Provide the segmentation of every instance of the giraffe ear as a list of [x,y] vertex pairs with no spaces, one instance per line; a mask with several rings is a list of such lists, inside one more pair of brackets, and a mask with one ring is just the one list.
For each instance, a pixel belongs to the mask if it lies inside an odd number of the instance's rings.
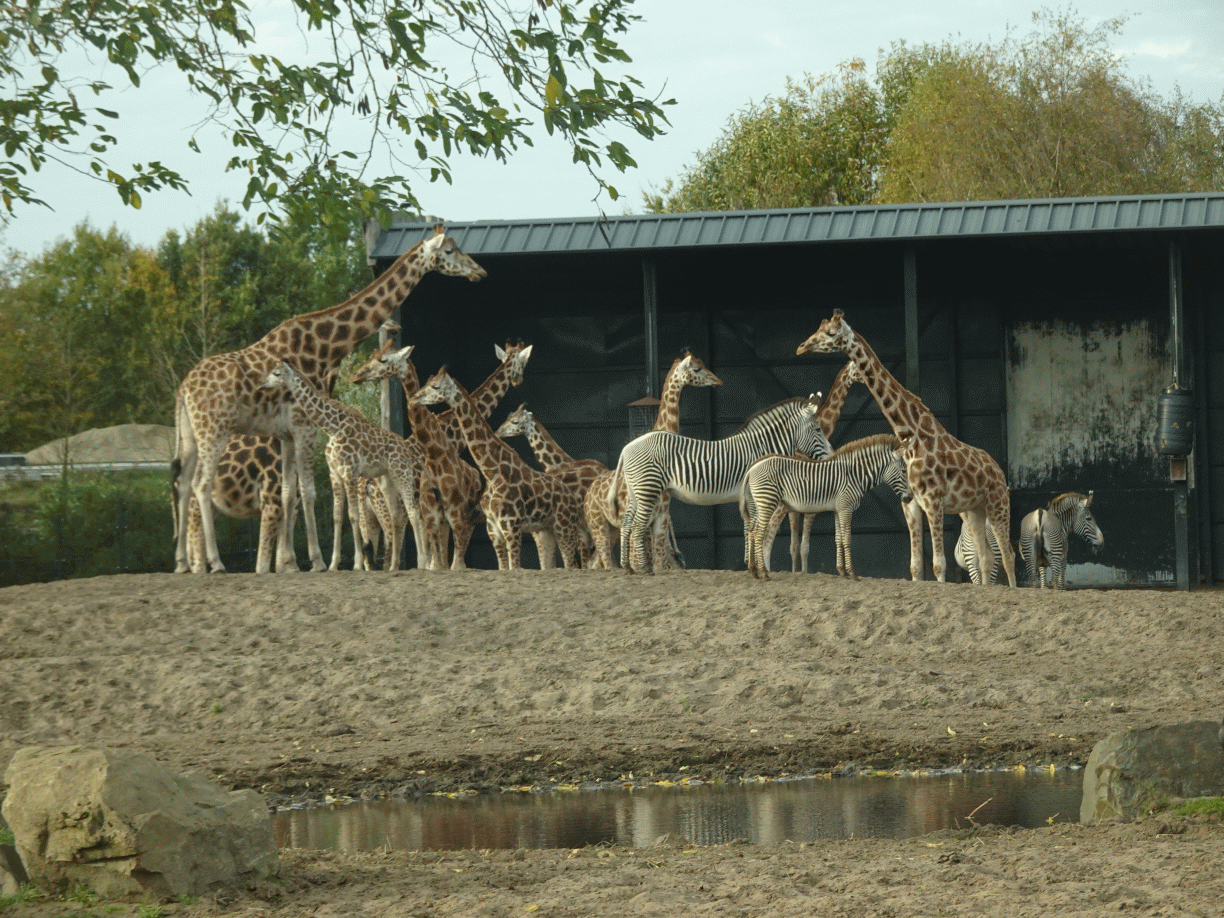
[[506,353],[505,349],[500,346],[495,344],[495,354],[499,362],[504,362],[506,358]]
[[522,363],[526,363],[530,356],[532,351],[533,345],[528,345],[521,353],[521,358]]
[[435,236],[445,236],[445,227],[442,223],[438,223],[434,225],[433,231]]
[[408,359],[415,349],[415,345],[408,345],[396,352],[395,356],[397,359],[404,360]]

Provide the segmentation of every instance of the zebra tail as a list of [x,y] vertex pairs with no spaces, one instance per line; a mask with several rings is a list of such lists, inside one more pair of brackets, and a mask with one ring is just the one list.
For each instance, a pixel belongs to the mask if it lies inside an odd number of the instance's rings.
[[622,467],[624,451],[622,451],[605,495],[606,509],[609,519],[614,521],[621,519],[621,511],[618,503],[620,484],[623,473]]

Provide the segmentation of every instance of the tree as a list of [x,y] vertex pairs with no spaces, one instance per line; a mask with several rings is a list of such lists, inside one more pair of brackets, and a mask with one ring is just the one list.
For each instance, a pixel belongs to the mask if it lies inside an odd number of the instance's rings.
[[818,79],[807,76],[800,82],[788,81],[784,96],[748,107],[731,118],[722,134],[678,183],[668,180],[660,193],[646,195],[646,208],[652,212],[791,207],[865,203],[875,195],[879,162],[886,137],[879,95],[866,78],[865,66],[860,59],[843,64],[837,73]]
[[914,46],[898,41],[880,55],[872,81],[858,60],[844,64],[836,74],[787,86],[786,96],[740,113],[693,167],[646,199],[647,209],[656,211],[1054,197],[1217,190],[1224,182],[1224,103],[1194,105],[1177,93],[1167,101],[1127,75],[1124,60],[1109,47],[1125,21],[1114,18],[1090,30],[1071,13],[1036,13],[1032,32],[993,45],[952,42]]
[[[345,226],[387,207],[419,209],[412,179],[400,174],[372,175],[374,158],[387,153],[396,167],[450,182],[450,158],[458,151],[504,159],[521,144],[532,144],[528,131],[536,122],[571,146],[574,161],[587,167],[613,199],[617,191],[599,175],[605,161],[620,171],[635,164],[627,147],[609,131],[628,130],[649,141],[667,124],[659,101],[640,95],[641,84],[631,76],[603,72],[631,61],[614,39],[640,18],[628,12],[632,0],[537,0],[517,8],[497,0],[426,0],[402,4],[394,0],[290,0],[315,59],[301,64],[265,51],[244,0],[65,0],[0,5],[0,71],[11,89],[0,103],[0,139],[7,159],[0,163],[0,199],[10,215],[19,204],[39,204],[36,173],[50,159],[112,184],[125,203],[139,208],[142,194],[166,187],[187,187],[172,161],[152,160],[123,168],[115,158],[122,126],[107,100],[116,89],[108,80],[138,86],[151,69],[180,74],[187,91],[209,101],[209,123],[220,127],[236,152],[227,167],[247,176],[243,207],[263,206],[277,215],[310,215],[316,224]],[[109,64],[103,78],[78,77],[79,55],[99,51]],[[399,160],[399,148],[411,149],[412,163]]]

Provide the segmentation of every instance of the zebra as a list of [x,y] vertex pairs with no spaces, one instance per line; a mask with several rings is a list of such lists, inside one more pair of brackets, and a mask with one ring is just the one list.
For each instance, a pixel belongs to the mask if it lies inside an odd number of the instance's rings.
[[1097,551],[1104,543],[1104,537],[1089,508],[1093,498],[1093,491],[1087,493],[1067,492],[1052,499],[1046,507],[1035,510],[1023,518],[1020,525],[1020,551],[1026,562],[1030,580],[1038,588],[1045,588],[1048,573],[1050,588],[1065,589],[1065,576],[1069,533],[1081,536]]
[[836,531],[837,563],[838,574],[857,580],[851,561],[850,539],[852,515],[866,492],[881,484],[889,484],[904,504],[912,499],[898,438],[890,434],[877,434],[843,445],[828,457],[816,461],[782,456],[768,456],[758,460],[749,468],[741,484],[740,511],[745,523],[748,571],[755,577],[768,580],[770,550],[780,524],[787,512],[809,514],[830,511],[837,512]]
[[[1077,492],[1067,492],[1055,498],[1045,507],[1033,511],[1021,520],[1019,554],[1026,560],[1030,584],[1045,589],[1048,570],[1050,588],[1065,589],[1068,532],[1083,536],[1096,551],[1104,544],[1104,537],[1088,507],[1094,497],[1090,490],[1086,496]],[[959,565],[968,572],[973,583],[981,583],[981,574],[977,567],[972,535],[963,525],[955,550],[955,556]],[[988,531],[988,539],[997,559],[989,582],[998,582],[1001,568],[997,560],[998,553],[993,534]]]
[[[704,505],[733,502],[739,499],[739,485],[749,465],[764,454],[801,452],[818,459],[833,451],[816,418],[820,402],[819,394],[787,399],[752,415],[735,434],[717,441],[700,440],[665,431],[650,431],[627,444],[621,451],[613,484],[623,478],[630,496],[622,524],[621,565],[627,571],[652,572],[651,556],[646,547],[652,517],[664,491],[689,504]],[[619,516],[618,487],[608,487],[609,516]]]

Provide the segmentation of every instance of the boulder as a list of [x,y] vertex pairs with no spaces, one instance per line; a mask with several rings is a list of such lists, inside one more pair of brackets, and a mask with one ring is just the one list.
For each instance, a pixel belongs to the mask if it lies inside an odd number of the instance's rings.
[[1224,732],[1219,721],[1195,721],[1187,723],[1128,730],[1112,734],[1095,745],[1086,766],[1080,816],[1082,822],[1115,816],[1136,817],[1146,813],[1153,804],[1180,798],[1224,795]]
[[278,872],[279,864],[266,802],[254,791],[225,791],[198,773],[176,774],[140,753],[95,747],[21,748],[12,758],[5,777],[9,789],[2,809],[31,883],[53,887],[83,884],[103,896],[114,898],[133,896],[163,898],[201,894],[223,886],[253,885]]

